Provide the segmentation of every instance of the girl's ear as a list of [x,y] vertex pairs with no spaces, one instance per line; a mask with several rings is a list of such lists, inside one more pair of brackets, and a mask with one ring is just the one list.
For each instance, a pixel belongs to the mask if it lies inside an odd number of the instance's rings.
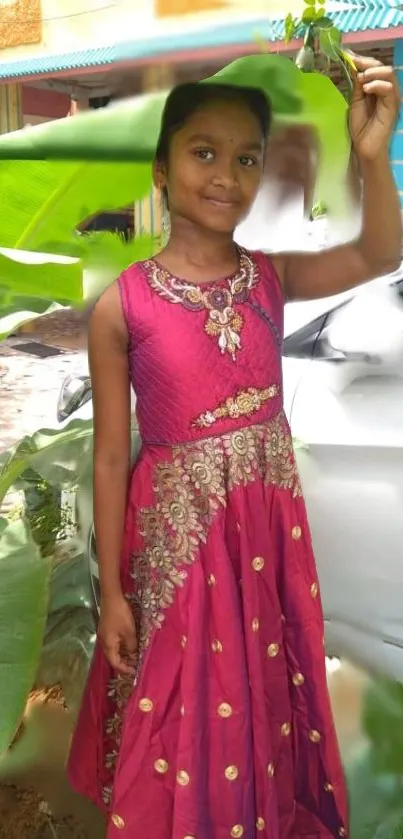
[[167,183],[166,174],[166,169],[165,164],[158,160],[154,160],[153,165],[153,178],[154,186],[161,191],[165,188]]

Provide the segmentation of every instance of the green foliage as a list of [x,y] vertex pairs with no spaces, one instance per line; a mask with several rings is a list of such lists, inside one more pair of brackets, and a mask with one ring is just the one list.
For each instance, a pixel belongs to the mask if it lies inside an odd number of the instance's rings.
[[0,551],[0,689],[0,755],[8,748],[18,728],[28,695],[33,683],[40,655],[43,635],[47,614],[50,572],[50,561],[43,558],[35,545],[23,520],[9,523],[3,521],[1,528]]
[[363,723],[364,729],[374,747],[374,765],[377,771],[384,774],[394,774],[400,776],[403,780],[403,684],[386,679],[377,679],[369,688],[366,694],[363,712]]
[[[0,166],[0,189],[2,212],[0,239],[0,340],[29,320],[52,310],[54,303],[79,306],[88,298],[88,294],[97,295],[130,263],[132,255],[119,236],[109,237],[107,249],[105,237],[102,248],[98,234],[82,236],[82,247],[75,250],[72,246],[76,230],[83,221],[97,213],[121,208],[145,197],[151,190],[151,169],[149,164],[102,163],[78,161],[56,161],[25,160],[3,161]],[[150,238],[144,240],[136,239],[136,251],[150,254]],[[101,253],[105,261],[101,266]]]
[[370,683],[364,698],[362,724],[368,743],[347,768],[347,776],[350,802],[351,832],[352,839],[400,839],[403,835],[403,684],[384,678],[379,678]]
[[19,294],[13,295],[9,290],[0,288],[0,341],[1,341],[23,324],[39,316],[51,313],[61,308],[58,304],[49,300],[38,297],[24,296]]
[[25,500],[24,509],[25,515],[30,527],[31,534],[34,541],[39,548],[42,556],[51,556],[54,551],[58,539],[62,534],[62,519],[61,492],[59,488],[44,480],[35,470],[27,469],[22,476]]
[[[67,301],[78,302],[82,300],[82,267],[76,259],[62,259],[50,255],[36,254],[29,255],[25,252],[0,248],[0,294],[9,295],[9,301],[15,296],[37,297],[49,301]],[[36,283],[31,282],[34,275],[38,278]],[[4,301],[7,307],[7,296]]]
[[16,520],[0,519],[0,754],[8,748],[15,733],[35,677],[40,658],[44,628],[46,623],[52,565],[52,555],[65,523],[60,507],[60,488],[75,486],[89,470],[92,458],[92,423],[77,420],[70,423],[63,431],[43,430],[25,438],[14,448],[0,456],[0,503],[9,489],[14,486],[24,490],[28,516],[25,520],[20,514]]
[[334,25],[331,17],[326,14],[326,0],[304,0],[305,8],[300,18],[296,18],[289,13],[285,20],[284,40],[287,44],[294,38],[303,38],[303,44],[296,58],[296,66],[303,72],[310,73],[320,67],[321,60],[325,60],[325,71],[329,68],[331,62],[337,63],[340,67],[345,78],[350,96],[352,89],[352,76],[356,71],[353,59],[342,47],[342,34]]
[[33,469],[50,484],[62,487],[68,487],[78,482],[82,471],[86,469],[88,461],[92,455],[92,442],[93,430],[91,421],[74,420],[62,430],[44,429],[24,437],[14,448],[0,455],[0,503],[12,486],[15,486],[28,469]]

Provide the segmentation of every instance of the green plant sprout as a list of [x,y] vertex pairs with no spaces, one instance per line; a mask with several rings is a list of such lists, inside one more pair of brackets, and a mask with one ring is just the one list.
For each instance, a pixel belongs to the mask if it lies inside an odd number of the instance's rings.
[[296,18],[290,13],[286,16],[284,40],[288,43],[295,38],[303,37],[303,44],[298,53],[295,60],[296,66],[303,72],[329,72],[331,62],[338,64],[346,81],[349,100],[353,89],[353,78],[357,70],[352,55],[342,47],[342,34],[338,28],[334,26],[332,19],[326,13],[326,0],[304,0],[305,8],[300,18]]

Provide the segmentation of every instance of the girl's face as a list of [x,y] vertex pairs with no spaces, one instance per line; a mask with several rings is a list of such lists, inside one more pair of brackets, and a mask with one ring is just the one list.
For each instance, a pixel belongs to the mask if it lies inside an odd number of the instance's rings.
[[181,217],[200,227],[219,233],[232,233],[241,220],[246,216],[257,194],[263,171],[265,145],[258,119],[242,101],[230,103],[217,101],[204,106],[195,112],[181,129],[172,136],[168,165],[156,164],[156,180],[159,186],[167,189],[172,220]]

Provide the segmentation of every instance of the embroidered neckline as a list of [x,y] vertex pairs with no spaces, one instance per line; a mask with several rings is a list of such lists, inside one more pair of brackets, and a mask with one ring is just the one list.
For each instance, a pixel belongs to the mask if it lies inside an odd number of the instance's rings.
[[236,278],[242,274],[242,267],[243,254],[247,253],[244,248],[236,245],[236,250],[238,258],[238,264],[236,270],[229,275],[210,281],[204,281],[200,283],[176,276],[163,266],[156,257],[153,257],[143,263],[147,271],[147,266],[155,266],[164,277],[164,281],[168,284],[173,281],[176,289],[181,285],[188,287],[190,286],[199,289],[206,290],[211,289],[232,283]]
[[247,302],[251,290],[256,286],[259,280],[259,271],[257,265],[249,253],[243,248],[238,248],[239,258],[239,268],[234,274],[227,278],[210,283],[196,284],[183,279],[176,278],[155,259],[151,259],[142,263],[149,284],[161,297],[169,302],[179,304],[189,311],[205,311],[207,315],[204,327],[206,334],[218,339],[218,345],[222,354],[228,353],[235,362],[237,351],[241,349],[240,334],[244,324],[244,318],[234,306]]

